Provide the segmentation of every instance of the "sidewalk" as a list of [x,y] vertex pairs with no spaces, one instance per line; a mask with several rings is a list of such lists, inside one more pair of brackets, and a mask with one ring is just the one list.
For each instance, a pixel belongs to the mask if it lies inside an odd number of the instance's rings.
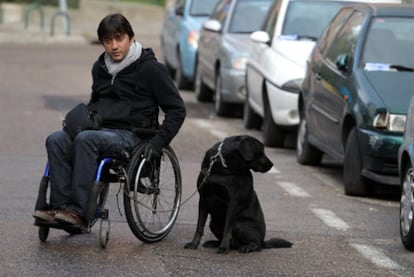
[[93,42],[97,40],[96,31],[99,21],[107,14],[117,12],[123,13],[129,20],[136,34],[138,40],[145,40],[145,42],[150,44],[159,43],[159,36],[164,15],[164,8],[145,4],[122,2],[112,0],[82,0],[78,10],[69,10],[68,13],[70,18],[69,27],[69,35],[64,33],[62,16],[57,16],[55,20],[54,36],[51,35],[51,28],[53,15],[58,11],[58,7],[43,7],[44,15],[44,29],[42,30],[40,26],[40,13],[36,10],[30,11],[28,19],[28,27],[25,29],[25,21],[24,17],[25,7],[22,7],[22,14],[18,14],[16,18],[11,22],[6,22],[0,23],[0,44],[25,44],[29,43],[46,44],[60,43],[67,44],[83,44]]

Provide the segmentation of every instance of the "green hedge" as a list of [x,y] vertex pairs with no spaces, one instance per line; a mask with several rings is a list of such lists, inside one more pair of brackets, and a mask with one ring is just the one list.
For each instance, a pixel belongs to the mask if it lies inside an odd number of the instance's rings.
[[[0,0],[0,4],[1,2],[14,3],[27,4],[38,3],[47,6],[59,6],[59,0],[34,0],[36,1],[30,0]],[[67,2],[68,7],[71,8],[75,9],[79,8],[79,0],[66,0]]]
[[[48,6],[59,6],[59,0],[0,0],[0,4],[1,2],[16,3],[25,3],[29,4],[33,3],[37,3]],[[145,3],[149,4],[162,6],[165,5],[165,0],[111,0],[114,1],[137,2]],[[75,9],[79,8],[79,1],[81,0],[66,0],[69,8]]]

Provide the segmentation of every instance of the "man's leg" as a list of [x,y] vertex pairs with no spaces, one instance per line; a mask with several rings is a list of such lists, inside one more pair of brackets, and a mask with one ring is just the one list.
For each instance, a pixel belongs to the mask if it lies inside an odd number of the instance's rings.
[[140,140],[132,132],[125,130],[113,130],[106,129],[102,130],[89,130],[83,131],[76,136],[73,143],[72,152],[73,171],[72,172],[72,183],[70,197],[71,204],[66,208],[70,211],[76,213],[79,217],[83,218],[85,214],[87,205],[89,198],[89,194],[90,186],[93,185],[99,158],[107,153],[114,153],[119,152],[127,147],[136,145]]

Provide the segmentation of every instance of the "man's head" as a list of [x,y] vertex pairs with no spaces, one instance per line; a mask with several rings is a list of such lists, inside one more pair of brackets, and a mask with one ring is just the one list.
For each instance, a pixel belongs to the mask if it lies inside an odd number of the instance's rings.
[[98,27],[97,33],[99,41],[101,42],[106,51],[112,58],[116,62],[120,62],[127,54],[130,46],[134,40],[134,33],[130,24],[128,20],[121,14],[116,13],[108,15],[102,19]]

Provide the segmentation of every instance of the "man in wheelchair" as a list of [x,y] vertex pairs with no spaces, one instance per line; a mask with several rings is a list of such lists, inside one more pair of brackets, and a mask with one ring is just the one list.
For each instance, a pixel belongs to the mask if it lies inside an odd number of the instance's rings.
[[[102,19],[97,30],[98,37],[104,50],[92,67],[92,91],[88,106],[90,110],[99,115],[100,123],[99,129],[81,131],[73,138],[63,130],[56,131],[49,135],[46,140],[47,155],[50,169],[50,210],[35,210],[33,214],[34,219],[50,222],[56,222],[73,226],[85,226],[85,216],[90,188],[93,183],[96,169],[98,165],[99,158],[111,153],[119,153],[125,149],[133,147],[143,139],[133,131],[138,128],[145,129],[157,129],[156,133],[150,139],[144,152],[146,159],[155,159],[161,155],[162,148],[168,145],[180,129],[186,115],[184,103],[176,87],[165,66],[157,61],[151,48],[143,48],[139,42],[135,40],[134,33],[128,20],[122,14],[110,14]],[[159,107],[165,115],[162,124],[158,125],[158,115]]]

